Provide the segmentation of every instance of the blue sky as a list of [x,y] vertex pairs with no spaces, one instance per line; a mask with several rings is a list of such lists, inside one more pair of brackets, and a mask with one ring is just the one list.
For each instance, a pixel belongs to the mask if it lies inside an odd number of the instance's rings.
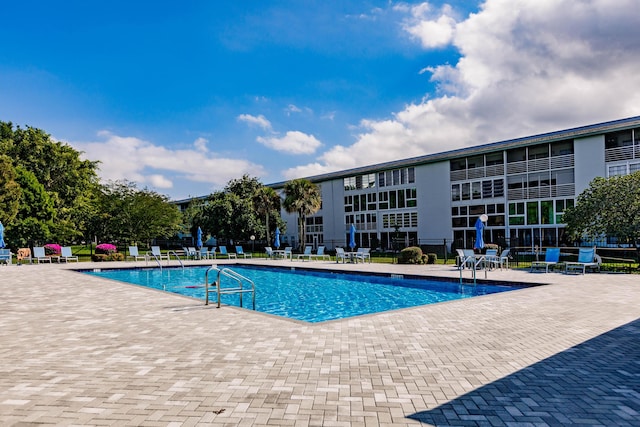
[[430,2],[408,1],[188,1],[180,3],[164,1],[58,2],[24,0],[3,5],[3,23],[0,27],[0,120],[40,128],[81,151],[91,160],[100,160],[102,179],[127,179],[176,199],[207,194],[222,188],[230,180],[248,174],[267,183],[508,139],[640,114],[640,29],[637,23],[637,0],[506,0]]

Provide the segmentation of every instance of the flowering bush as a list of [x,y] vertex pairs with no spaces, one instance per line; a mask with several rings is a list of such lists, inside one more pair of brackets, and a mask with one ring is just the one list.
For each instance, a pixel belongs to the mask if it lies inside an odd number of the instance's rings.
[[61,246],[58,244],[46,244],[45,246],[44,244],[45,254],[48,255],[60,255],[61,253]]
[[117,252],[117,249],[115,245],[106,243],[101,243],[103,244],[98,244],[96,247],[96,254],[111,254]]

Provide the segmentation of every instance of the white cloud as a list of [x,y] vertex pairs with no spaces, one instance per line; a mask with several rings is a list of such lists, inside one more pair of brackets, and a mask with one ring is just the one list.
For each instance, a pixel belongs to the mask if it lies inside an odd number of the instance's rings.
[[255,116],[248,114],[240,114],[237,119],[242,122],[248,123],[250,125],[254,125],[259,127],[265,130],[270,131],[272,130],[272,126],[270,121],[266,119],[264,115]]
[[410,9],[412,17],[407,20],[404,25],[404,30],[420,41],[423,47],[428,48],[442,47],[450,44],[453,38],[456,22],[452,8],[448,5],[444,5],[438,12],[433,12],[430,3],[422,3]]
[[122,137],[107,131],[99,131],[98,136],[103,140],[90,142],[69,142],[71,146],[84,153],[82,157],[100,162],[98,174],[104,180],[118,180],[127,179],[140,185],[163,189],[172,188],[175,180],[187,181],[210,184],[211,187],[222,187],[230,181],[246,173],[256,177],[265,173],[263,168],[246,160],[226,158],[214,153],[209,153],[206,148],[207,139],[199,138],[193,143],[194,149],[171,149],[134,137]]
[[[409,9],[413,25],[404,25],[410,37],[418,37],[424,47],[440,46],[446,39],[446,26],[452,23],[450,43],[462,54],[457,64],[425,67],[438,87],[437,96],[410,104],[387,120],[362,120],[355,142],[349,146],[337,146],[322,154],[314,163],[287,170],[283,173],[291,178],[371,164],[556,130],[640,114],[639,95],[635,89],[640,86],[640,32],[635,12],[638,0],[621,0],[614,2],[603,0],[487,0],[478,12],[455,24],[443,17],[452,17],[456,14],[445,7],[431,17],[431,7],[427,4]],[[441,19],[440,32],[434,30]]]
[[308,135],[299,131],[288,131],[284,136],[280,137],[276,136],[270,137],[258,137],[257,141],[270,148],[280,151],[295,154],[312,154],[323,144],[312,135]]

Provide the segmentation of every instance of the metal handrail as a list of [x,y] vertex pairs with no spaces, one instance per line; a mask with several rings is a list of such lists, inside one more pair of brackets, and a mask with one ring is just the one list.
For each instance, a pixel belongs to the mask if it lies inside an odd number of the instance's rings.
[[476,255],[472,256],[469,256],[460,261],[461,263],[459,270],[460,272],[460,284],[463,284],[463,277],[462,273],[463,267],[468,259],[473,258],[472,266],[471,268],[472,272],[473,284],[476,285],[477,283],[477,275],[476,273],[480,264],[483,264],[483,269],[485,273],[485,279],[487,279],[487,274],[488,266],[487,268],[488,263],[484,255]]
[[158,265],[160,269],[161,270],[162,270],[162,266],[160,260],[157,255],[153,254],[147,254],[146,258],[147,260],[152,256],[154,258]]
[[[217,307],[221,308],[221,294],[239,294],[241,308],[243,304],[243,293],[252,292],[252,300],[253,310],[255,310],[255,285],[253,281],[228,268],[219,269],[217,266],[213,265],[207,269],[205,273],[205,305],[209,305],[209,287],[210,285],[208,277],[210,271],[214,271],[217,272],[217,276],[213,291],[217,293]],[[237,282],[238,286],[237,287],[221,288],[221,277],[223,275]],[[243,286],[243,280],[251,284],[251,289],[245,289]]]
[[178,261],[182,268],[184,269],[184,265],[181,259],[177,253],[175,251],[171,250],[167,252],[167,260],[169,263],[171,254],[173,254]]

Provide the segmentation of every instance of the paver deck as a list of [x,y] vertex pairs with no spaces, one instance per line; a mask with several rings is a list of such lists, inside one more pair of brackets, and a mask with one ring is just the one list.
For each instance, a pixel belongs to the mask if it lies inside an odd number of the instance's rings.
[[[67,265],[0,266],[0,425],[99,425],[158,426],[187,425],[318,426],[489,425],[493,426],[568,425],[639,426],[640,421],[640,276],[605,274],[570,276],[555,273],[537,274],[514,270],[489,272],[489,279],[550,284],[516,291],[317,324],[302,323],[232,307],[216,308],[191,299],[68,271],[93,264],[84,263]],[[238,262],[264,264],[459,277],[453,266],[411,266],[317,262],[266,261],[257,259]]]

